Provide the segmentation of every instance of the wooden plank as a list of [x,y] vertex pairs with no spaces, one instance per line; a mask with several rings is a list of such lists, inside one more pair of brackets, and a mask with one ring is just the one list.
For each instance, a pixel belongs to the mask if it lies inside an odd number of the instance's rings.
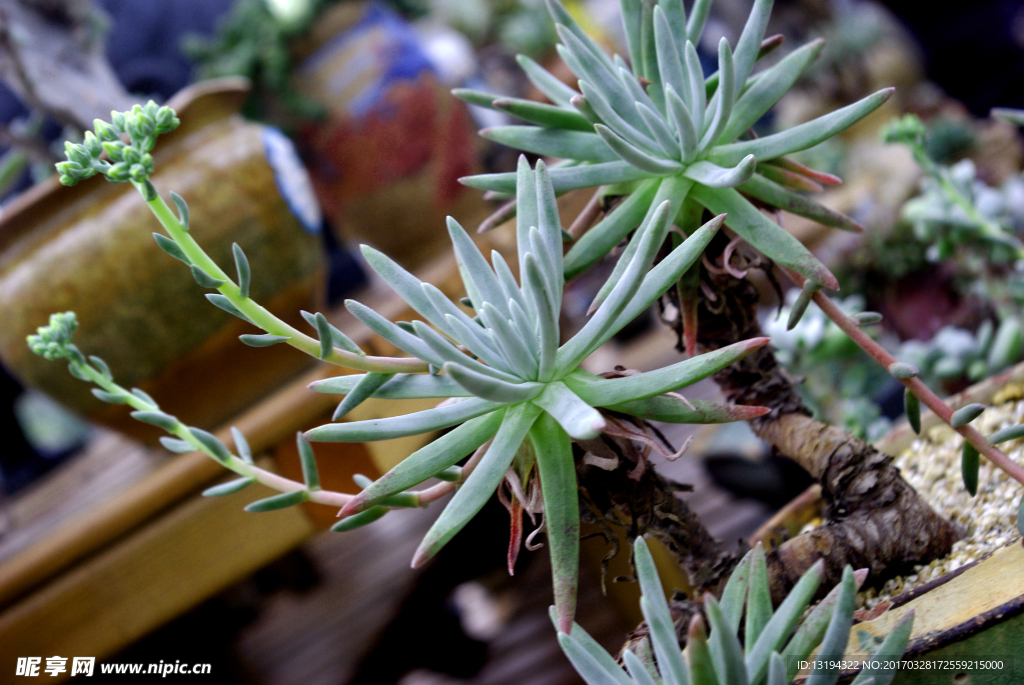
[[242,578],[305,540],[314,528],[298,507],[254,516],[241,508],[254,497],[274,494],[258,485],[242,493],[222,498],[190,498],[161,519],[66,574],[0,616],[0,672],[13,674],[18,656],[88,656],[105,657]]

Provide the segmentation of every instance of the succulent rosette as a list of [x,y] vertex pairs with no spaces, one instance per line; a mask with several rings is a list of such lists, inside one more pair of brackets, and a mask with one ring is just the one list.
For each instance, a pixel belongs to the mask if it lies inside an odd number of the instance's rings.
[[[714,214],[728,213],[726,226],[778,264],[802,274],[816,286],[838,290],[836,278],[799,241],[761,213],[754,203],[783,209],[840,229],[863,230],[856,222],[797,193],[840,182],[838,178],[806,168],[785,156],[811,147],[844,130],[883,104],[893,92],[891,88],[788,130],[757,138],[748,131],[790,88],[820,53],[824,41],[816,40],[790,53],[768,69],[751,74],[759,57],[779,44],[779,39],[763,40],[773,0],[756,0],[734,50],[724,37],[718,45],[718,71],[705,78],[696,51],[710,8],[710,0],[696,0],[688,18],[681,0],[622,0],[621,7],[630,60],[607,55],[557,0],[546,0],[562,42],[556,49],[578,81],[578,90],[568,86],[531,59],[520,55],[519,62],[531,82],[550,100],[548,104],[461,89],[454,93],[470,103],[508,112],[530,123],[482,130],[482,136],[517,149],[566,160],[549,171],[556,193],[593,186],[609,186],[628,197],[574,244],[565,257],[566,276],[572,278],[606,254],[667,199],[677,211],[676,224],[687,234],[699,225],[702,207]],[[517,183],[514,172],[464,177],[466,185],[511,196]],[[628,251],[618,270],[628,264]]]
[[336,377],[313,383],[313,390],[347,395],[335,415],[336,419],[369,396],[389,399],[448,398],[435,408],[396,417],[328,424],[306,432],[309,441],[359,442],[388,439],[458,426],[410,456],[365,489],[342,509],[341,516],[355,516],[444,471],[478,449],[472,470],[422,542],[412,562],[415,566],[432,556],[482,508],[514,466],[524,482],[536,468],[554,573],[555,597],[561,629],[568,630],[574,613],[579,537],[577,487],[571,441],[596,438],[607,425],[602,410],[629,414],[638,418],[697,423],[735,420],[763,414],[764,408],[694,403],[667,394],[708,376],[765,344],[766,337],[745,341],[653,371],[620,378],[602,378],[580,368],[580,362],[645,309],[696,262],[723,220],[721,215],[701,227],[652,268],[656,256],[669,230],[674,207],[665,199],[633,235],[628,263],[582,331],[560,346],[559,315],[564,284],[561,227],[551,180],[543,161],[534,170],[522,159],[517,174],[519,282],[501,254],[492,252],[490,265],[458,222],[450,219],[448,227],[474,318],[431,285],[421,282],[379,251],[362,247],[369,265],[425,320],[393,323],[356,301],[345,303],[353,315],[392,344],[429,365],[434,374],[374,373]]

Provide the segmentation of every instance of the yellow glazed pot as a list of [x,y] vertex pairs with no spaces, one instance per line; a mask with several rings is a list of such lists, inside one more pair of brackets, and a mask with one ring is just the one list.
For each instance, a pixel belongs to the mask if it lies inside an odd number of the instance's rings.
[[[55,177],[31,189],[6,207],[0,223],[0,310],[5,318],[0,330],[0,359],[18,377],[93,420],[138,438],[153,440],[160,433],[129,418],[122,406],[103,404],[93,398],[87,385],[72,378],[64,367],[31,354],[24,340],[54,312],[76,310],[81,325],[75,340],[84,353],[103,357],[121,385],[139,387],[188,424],[213,429],[309,365],[312,359],[284,345],[258,350],[241,345],[236,336],[256,329],[209,304],[186,267],[159,250],[151,234],[161,228],[131,184],[111,184],[98,175],[71,188],[61,187]],[[290,151],[279,132],[245,121],[235,113],[247,94],[247,83],[233,79],[189,87],[168,103],[177,110],[183,125],[157,143],[153,182],[161,193],[177,192],[189,203],[193,234],[218,264],[233,274],[232,242],[242,246],[252,266],[252,297],[292,324],[303,325],[298,310],[318,307],[324,267],[314,206],[302,205],[309,229],[295,216],[280,191],[303,186],[302,167],[268,163]]]

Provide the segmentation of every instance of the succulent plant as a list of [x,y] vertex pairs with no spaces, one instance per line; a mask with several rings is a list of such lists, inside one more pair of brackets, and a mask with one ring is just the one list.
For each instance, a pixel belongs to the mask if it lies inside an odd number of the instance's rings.
[[[522,55],[519,62],[532,82],[554,104],[544,104],[469,90],[453,91],[467,102],[506,111],[528,121],[530,125],[484,129],[483,137],[530,152],[567,160],[549,172],[556,192],[595,186],[611,186],[628,197],[571,247],[564,263],[569,278],[596,262],[667,198],[677,212],[676,224],[687,234],[700,223],[701,208],[728,215],[727,226],[771,259],[802,274],[816,287],[839,288],[835,277],[799,241],[762,214],[748,198],[843,229],[862,230],[852,219],[820,205],[793,190],[812,190],[840,182],[836,177],[813,171],[784,156],[826,140],[861,119],[888,99],[893,89],[885,89],[848,106],[788,130],[757,138],[747,132],[787,91],[822,50],[823,41],[815,41],[796,50],[766,70],[750,75],[762,52],[779,44],[771,40],[762,43],[773,0],[757,0],[734,50],[724,37],[719,45],[719,70],[705,79],[696,50],[710,7],[710,0],[697,0],[688,18],[680,0],[621,0],[630,61],[606,55],[557,0],[546,0],[561,40],[559,54],[579,80],[579,91],[564,84],[538,64]],[[516,174],[500,173],[463,178],[466,185],[510,196],[516,185]],[[629,252],[616,273],[628,263]]]
[[[234,456],[215,438],[162,412],[152,399],[116,386],[99,359],[90,364],[70,341],[73,319],[61,314],[28,342],[34,351],[53,358],[67,358],[76,377],[99,384],[96,396],[105,401],[131,404],[136,416],[176,435],[167,445],[179,451],[201,450],[243,476],[236,489],[258,481],[284,491],[282,495],[252,504],[258,512],[310,500],[341,505],[344,518],[334,529],[345,530],[377,519],[393,506],[419,506],[437,497],[405,491],[435,476],[459,484],[454,498],[425,537],[413,560],[415,566],[432,556],[476,514],[512,470],[522,485],[538,481],[554,571],[555,596],[562,628],[567,631],[575,608],[579,519],[572,441],[596,438],[606,426],[602,409],[643,419],[703,423],[737,420],[762,415],[766,408],[689,402],[674,392],[717,371],[767,343],[767,338],[751,339],[647,373],[618,378],[602,378],[579,368],[582,361],[646,308],[695,263],[725,218],[719,215],[695,231],[652,268],[671,227],[674,205],[664,199],[631,238],[628,265],[610,281],[609,293],[580,332],[560,346],[559,317],[564,286],[563,235],[551,179],[543,161],[533,170],[523,157],[517,173],[519,283],[502,255],[494,251],[490,265],[463,228],[450,218],[448,227],[473,318],[433,285],[423,283],[379,251],[363,246],[367,262],[425,321],[393,323],[352,299],[345,305],[357,319],[411,357],[370,357],[320,314],[305,317],[318,330],[318,341],[277,319],[249,297],[250,269],[244,253],[235,245],[237,283],[208,257],[189,232],[189,211],[183,198],[171,194],[179,212],[177,218],[150,182],[152,138],[176,119],[172,111],[151,104],[114,117],[115,127],[97,121],[101,144],[90,134],[83,145],[68,147],[69,161],[58,166],[68,185],[99,172],[116,181],[132,180],[170,236],[153,234],[162,250],[189,265],[199,286],[218,290],[207,297],[219,307],[263,329],[266,333],[241,335],[242,342],[255,346],[288,343],[321,359],[367,373],[314,382],[313,390],[345,395],[333,417],[336,422],[367,398],[439,398],[439,407],[402,416],[328,424],[306,432],[308,441],[363,442],[456,428],[412,454],[376,482],[360,479],[361,493],[354,497],[320,490],[311,449],[300,439],[308,476],[305,485],[278,480]],[[126,173],[98,156],[104,148],[126,160],[140,158]],[[476,451],[463,469],[452,468],[461,458]],[[129,133],[130,143],[120,141],[121,132]]]
[[[695,614],[689,624],[685,659],[678,642],[675,627],[652,557],[642,537],[634,542],[634,561],[642,593],[641,608],[648,627],[651,650],[641,654],[627,650],[621,655],[625,670],[576,623],[571,632],[558,635],[563,650],[588,685],[650,685],[659,682],[669,685],[788,685],[797,673],[802,660],[816,663],[805,682],[809,685],[833,685],[839,678],[853,619],[856,590],[867,574],[846,567],[841,582],[801,620],[822,580],[821,561],[807,571],[773,613],[764,553],[760,544],[748,553],[733,572],[719,600],[709,593],[704,596],[703,609],[712,630],[708,635],[702,615]],[[872,660],[853,680],[853,685],[890,685],[897,669],[885,668],[904,654],[913,622],[913,610],[899,621],[874,653]],[[745,609],[743,642],[737,636]],[[817,646],[816,657],[808,658]]]
[[[559,347],[559,316],[563,288],[562,233],[552,185],[543,161],[534,170],[521,158],[517,178],[519,284],[501,254],[493,252],[490,266],[461,226],[451,219],[448,228],[475,321],[430,284],[424,284],[384,255],[364,245],[363,253],[370,265],[425,321],[394,324],[354,300],[346,303],[350,312],[390,343],[430,365],[435,375],[366,373],[314,382],[313,390],[346,394],[336,417],[366,397],[403,398],[452,398],[441,406],[410,415],[321,426],[306,433],[309,440],[353,442],[397,437],[461,425],[406,459],[342,508],[341,516],[354,515],[445,470],[466,455],[490,441],[471,474],[421,543],[412,564],[428,559],[475,515],[513,467],[524,484],[537,468],[554,573],[555,595],[563,631],[573,615],[577,564],[579,516],[571,441],[596,438],[606,426],[600,408],[642,418],[684,422],[716,420],[680,398],[662,396],[707,376],[767,343],[766,337],[749,340],[657,370],[623,378],[605,379],[578,368],[583,360],[647,307],[696,261],[724,218],[720,216],[705,224],[654,267],[650,268],[669,230],[672,206],[666,199],[633,236],[630,263],[616,280],[606,299],[579,333]],[[741,412],[762,413],[760,408],[720,410],[723,418],[738,418]]]

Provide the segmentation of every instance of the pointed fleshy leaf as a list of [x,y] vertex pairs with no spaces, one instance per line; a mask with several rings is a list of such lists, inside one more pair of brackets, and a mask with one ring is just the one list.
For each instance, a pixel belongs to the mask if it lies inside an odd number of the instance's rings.
[[815,181],[801,174],[780,167],[775,164],[775,159],[758,166],[757,171],[763,177],[783,187],[791,190],[816,193],[823,191],[823,187]]
[[851,568],[846,566],[843,573],[837,602],[823,640],[817,652],[820,661],[805,682],[808,685],[835,685],[841,672],[838,666],[844,656],[856,606],[856,586]]
[[789,190],[755,173],[752,177],[736,188],[741,192],[769,205],[812,220],[827,226],[858,233],[863,232],[864,227],[846,215],[826,207],[804,196]]
[[239,492],[256,482],[254,478],[244,477],[216,485],[203,490],[202,496],[207,497],[214,497],[230,495]]
[[733,168],[724,168],[707,161],[696,162],[688,166],[684,172],[684,176],[710,188],[732,188],[747,182],[754,174],[757,164],[755,157],[751,154]]
[[344,533],[365,526],[381,518],[388,512],[388,508],[381,506],[376,506],[354,515],[345,517],[333,525],[330,529],[333,532]]
[[730,630],[730,626],[715,597],[708,592],[704,596],[704,609],[709,621],[711,630],[709,641],[709,645],[715,668],[721,682],[731,685],[746,685],[749,681],[744,659],[743,649],[735,633]]
[[876,668],[863,668],[851,685],[867,685],[868,681],[873,678],[875,685],[890,685],[894,679],[897,669],[885,669],[886,665],[894,660],[900,659],[905,651],[910,638],[915,610],[910,610],[898,621],[879,647],[871,661],[876,665]]
[[542,128],[535,126],[510,125],[483,129],[478,133],[485,139],[522,151],[548,156],[597,162],[615,161],[618,157],[612,152],[593,131],[592,124],[589,132]]
[[[670,87],[685,98],[685,102],[692,111],[692,102],[690,98],[689,75],[685,70],[684,55],[680,50],[686,43],[677,43],[668,19],[661,6],[656,5],[653,12],[655,47],[658,63],[659,73],[661,77],[663,87]],[[703,77],[699,82],[703,89]]]
[[790,679],[787,678],[785,660],[778,652],[773,652],[769,660],[768,678],[767,685],[790,685]]
[[709,13],[712,0],[695,0],[688,18],[686,28],[686,38],[695,45],[699,44],[702,33]]
[[494,100],[492,104],[494,109],[501,110],[526,121],[548,128],[570,131],[593,132],[593,127],[590,121],[573,109],[569,109],[525,99],[503,97]]
[[556,105],[570,106],[570,99],[578,93],[532,59],[524,55],[517,55],[516,60],[527,76],[531,83],[535,86]]
[[615,323],[622,312],[638,291],[667,234],[674,207],[666,200],[657,207],[639,239],[635,253],[606,298],[591,318],[575,336],[558,351],[557,367],[563,371],[575,368],[596,349],[603,337]]
[[656,370],[621,378],[593,380],[577,374],[567,376],[564,383],[584,401],[593,406],[606,406],[663,394],[674,391],[707,377],[744,357],[768,343],[771,339],[762,337],[739,342]]
[[642,0],[620,0],[620,17],[622,18],[629,57],[635,73],[640,74],[642,65],[641,47],[642,39],[642,30],[641,23],[644,9]]
[[420,321],[413,321],[412,326],[413,330],[418,338],[425,342],[443,363],[453,362],[479,374],[507,382],[514,383],[521,381],[518,377],[506,370],[507,362],[502,361],[500,367],[490,366],[485,365],[465,354],[447,340]]
[[234,443],[236,451],[241,459],[245,462],[251,464],[253,463],[253,457],[251,448],[243,433],[236,427],[232,426],[230,430]]
[[233,243],[232,247],[238,279],[239,297],[248,299],[251,279],[251,269],[247,258],[242,249],[237,243]]
[[649,106],[638,102],[635,107],[666,157],[673,160],[682,160],[682,148],[663,118],[654,112]]
[[1018,439],[1024,436],[1024,424],[1020,424],[997,431],[988,437],[989,441],[993,446],[1009,440]]
[[980,403],[972,403],[959,408],[953,412],[949,423],[952,428],[958,428],[966,425],[970,423],[980,416],[985,411],[985,405]]
[[197,448],[187,441],[180,439],[167,436],[161,436],[159,439],[160,444],[167,450],[177,454],[182,454],[197,451]]
[[577,42],[576,49],[587,53],[597,64],[606,69],[612,69],[611,59],[586,31],[578,24],[570,12],[557,0],[545,0],[549,14],[557,25],[561,25],[562,30],[558,32],[563,40],[568,36]]
[[603,430],[606,424],[600,412],[584,402],[563,383],[556,381],[545,385],[543,391],[531,400],[553,417],[572,438],[579,440],[595,439]]
[[609,410],[627,414],[648,420],[672,423],[701,424],[715,424],[749,420],[766,414],[771,411],[769,407],[742,405],[701,400],[684,400],[670,396],[658,396],[606,406]]
[[[345,351],[362,356],[367,356],[352,339],[328,322],[326,323],[335,346]],[[311,326],[319,331],[320,327],[323,325],[317,315],[303,310],[300,313],[305,321]],[[323,320],[326,321],[326,316]]]
[[448,468],[481,446],[495,434],[505,414],[505,409],[500,409],[466,422],[414,452],[366,488],[341,509],[341,516],[347,516],[369,508],[392,496],[419,484]]
[[309,443],[302,435],[301,431],[296,433],[296,443],[300,459],[300,463],[307,491],[313,491],[321,489],[319,473],[312,446]]
[[545,388],[544,384],[532,382],[515,384],[503,381],[475,372],[457,363],[447,362],[443,367],[446,373],[454,380],[475,395],[494,402],[507,403],[521,402],[533,399]]
[[745,662],[748,676],[751,682],[759,682],[766,675],[770,654],[779,650],[782,644],[789,636],[820,585],[823,574],[823,563],[819,560],[803,575],[780,605],[747,655]]
[[303,435],[309,440],[315,442],[362,442],[388,439],[431,432],[459,424],[499,408],[503,405],[474,397],[453,404],[429,409],[404,415],[324,425],[309,430]]
[[308,492],[305,490],[298,490],[281,494],[255,501],[244,507],[244,510],[251,513],[261,513],[273,511],[294,506],[308,500]]
[[599,662],[568,634],[563,631],[558,633],[557,639],[561,648],[579,675],[587,685],[620,685],[620,681],[617,676],[616,671],[622,671],[616,665],[613,670],[606,665]]
[[576,241],[565,257],[564,268],[566,278],[573,278],[606,255],[632,230],[640,224],[652,203],[660,180],[652,180],[643,183],[586,233]]
[[748,587],[746,617],[744,625],[744,643],[748,649],[753,646],[773,613],[773,608],[765,557],[765,553],[762,545],[759,541],[752,551],[749,582]]
[[921,411],[920,400],[912,391],[908,386],[904,392],[904,407],[908,422],[914,433],[920,435],[921,429]]
[[551,298],[545,291],[545,283],[536,259],[533,255],[528,253],[524,261],[524,282],[527,287],[525,293],[532,302],[538,318],[539,345],[538,380],[543,381],[550,380],[555,369],[555,365],[559,339],[558,322],[558,312],[553,310]]
[[431,301],[424,291],[422,282],[386,255],[379,251],[367,245],[361,245],[360,250],[370,267],[407,303],[419,314],[440,330],[448,335],[447,324],[442,313]]
[[175,192],[171,191],[170,194],[171,198],[177,209],[179,221],[183,228],[187,233],[190,229],[190,215],[188,206],[185,200]]
[[629,673],[633,681],[627,681],[626,685],[657,685],[657,683],[651,675],[647,672],[646,668],[639,658],[631,651],[627,650],[622,654],[623,662]]
[[554,597],[559,631],[563,633],[570,632],[576,605],[579,557],[580,519],[575,465],[570,438],[550,415],[542,413],[533,424],[529,434],[536,460],[544,504],[545,527],[551,561]]
[[368,327],[383,338],[400,349],[413,356],[439,367],[446,361],[440,358],[427,343],[388,320],[370,308],[354,300],[346,300],[345,305],[349,312]]
[[688,87],[691,94],[688,101],[684,94],[684,101],[688,106],[698,134],[703,131],[706,106],[707,106],[706,93],[704,86],[704,74],[694,44],[688,41],[684,47],[684,60],[688,76]]
[[467,290],[467,294],[473,302],[474,308],[479,310],[484,301],[491,303],[508,316],[507,305],[496,276],[470,236],[454,218],[448,217],[448,229],[453,245],[460,273]]
[[417,567],[436,554],[484,505],[493,495],[506,473],[530,428],[541,413],[540,409],[529,403],[509,407],[491,444],[473,471],[426,534],[414,556],[412,566]]
[[[609,331],[614,332],[619,330],[645,310],[699,260],[704,249],[723,223],[725,216],[719,214],[687,238],[664,259],[648,272],[636,293]],[[601,341],[602,345],[611,335],[606,332]]]
[[[574,622],[568,635],[592,657],[609,672],[613,672],[618,669],[616,685],[633,685],[626,673],[621,670],[613,657],[581,627]],[[554,627],[558,629],[558,614],[555,606],[551,606],[548,613]]]
[[504,319],[488,302],[479,314],[489,330],[493,331],[498,339],[502,341],[502,350],[515,374],[524,380],[535,380],[538,369],[537,359],[528,345],[527,338],[524,333],[532,339],[532,330],[520,331],[508,319]]
[[[599,132],[598,125],[614,131],[615,135],[631,148],[648,157],[656,158],[659,149],[657,143],[649,136],[625,120],[607,101],[602,93],[586,81],[580,81],[580,87],[586,97],[582,102],[593,109],[601,121],[595,123],[595,131]],[[628,106],[633,113],[633,117],[640,120],[640,126],[644,126],[637,112],[633,102],[629,102]],[[578,109],[582,103],[578,100],[573,100]],[[605,136],[601,136],[607,145],[609,139]],[[621,155],[618,150],[612,148],[616,153]]]
[[769,69],[760,73],[756,82],[748,88],[736,102],[732,110],[732,114],[726,127],[715,140],[726,142],[735,140],[757,122],[789,90],[808,66],[816,60],[824,45],[824,41],[820,39],[811,42],[792,52]]
[[721,596],[720,607],[732,632],[738,631],[748,591],[753,553],[751,549],[740,561],[731,573]]
[[169,255],[191,267],[192,265],[191,261],[184,252],[177,242],[159,233],[153,232],[153,237],[160,249]]
[[[694,182],[680,176],[671,176],[661,180],[656,193],[640,226],[621,253],[613,270],[595,296],[589,308],[588,315],[596,311],[610,295],[612,291],[621,282],[626,271],[633,263],[633,259],[642,240],[655,217],[663,210],[666,202],[670,211],[669,222],[676,213],[685,200]],[[661,247],[659,242],[655,247]]]
[[723,37],[719,44],[720,85],[712,100],[714,107],[714,114],[704,134],[698,147],[702,150],[713,144],[718,140],[729,121],[735,101],[735,74],[732,56],[728,41]]
[[155,426],[171,433],[180,426],[180,422],[175,417],[160,411],[134,411],[129,415],[135,420]]
[[538,207],[538,227],[553,268],[555,280],[559,293],[556,306],[560,309],[561,297],[561,291],[564,287],[563,244],[562,229],[556,198],[546,163],[542,160],[538,160],[536,167],[535,178]]
[[266,347],[287,342],[291,339],[287,336],[268,334],[243,334],[239,336],[239,341],[248,346],[255,347]]
[[[618,161],[567,167],[549,170],[555,192],[560,194],[570,190],[630,182],[646,178],[649,174],[623,161]],[[489,190],[511,194],[516,191],[516,174],[512,172],[463,177],[458,180],[465,185],[482,190]]]
[[[435,376],[424,374],[394,374],[375,390],[372,396],[387,399],[407,399],[465,397],[470,396],[468,392],[446,376]],[[308,387],[315,392],[330,394],[349,395],[369,374],[351,374],[353,375],[338,376],[312,382]]]
[[699,612],[694,614],[688,627],[687,651],[689,664],[693,685],[719,685],[720,681],[715,670],[714,658],[709,646],[703,620]]
[[339,404],[332,417],[332,421],[338,421],[344,416],[367,399],[374,396],[376,392],[380,387],[393,378],[395,374],[370,372],[360,376],[357,384],[353,386],[344,399]]
[[211,276],[198,266],[193,263],[190,268],[194,279],[198,285],[205,288],[215,289],[227,282],[225,280]]
[[673,622],[651,553],[642,537],[638,537],[633,546],[634,562],[642,594],[641,601],[641,609],[650,631],[649,637],[657,659],[660,673],[666,685],[688,685],[687,669],[682,656]]
[[684,161],[690,161],[697,152],[700,139],[700,135],[692,115],[685,103],[672,87],[668,87],[665,94],[667,111],[679,137]]
[[773,4],[772,0],[755,0],[743,30],[738,41],[734,55],[735,73],[735,96],[739,97],[751,73],[761,48],[761,43],[765,33]]
[[833,290],[839,290],[839,285],[834,275],[797,239],[766,217],[745,199],[734,188],[714,189],[696,184],[691,191],[694,198],[715,214],[728,213],[727,226],[773,261],[794,270],[820,285]]
[[[842,589],[842,584],[837,584],[815,607],[801,623],[794,635],[787,644],[783,652],[786,662],[787,676],[790,680],[784,681],[788,684],[798,671],[798,662],[806,659],[821,642],[831,620]],[[867,569],[863,569],[854,573],[855,590],[860,588],[867,576]]]
[[812,147],[844,130],[875,110],[891,97],[893,89],[888,87],[852,104],[807,122],[778,133],[751,140],[733,143],[714,148],[709,155],[710,160],[724,166],[731,166],[747,155],[753,154],[762,162]]

